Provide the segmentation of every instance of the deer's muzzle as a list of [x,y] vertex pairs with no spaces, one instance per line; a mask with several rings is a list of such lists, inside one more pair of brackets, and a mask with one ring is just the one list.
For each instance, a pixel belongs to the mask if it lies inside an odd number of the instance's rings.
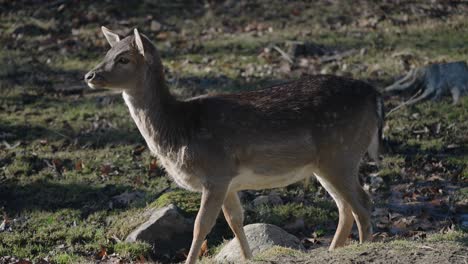
[[103,87],[105,83],[105,79],[100,73],[93,70],[92,70],[85,75],[84,79],[87,84],[92,88],[100,87],[104,88]]

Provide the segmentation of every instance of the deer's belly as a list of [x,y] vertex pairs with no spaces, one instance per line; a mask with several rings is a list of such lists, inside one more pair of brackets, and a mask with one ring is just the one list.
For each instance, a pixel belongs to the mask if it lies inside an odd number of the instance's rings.
[[238,174],[232,181],[230,189],[238,191],[241,190],[251,189],[254,190],[262,189],[277,188],[286,186],[306,178],[313,176],[314,168],[313,164],[308,164],[308,165],[292,168],[286,172],[276,173],[273,171],[269,174],[255,172],[252,168],[240,168]]
[[202,186],[200,178],[196,177],[189,173],[181,166],[180,162],[175,162],[171,160],[160,157],[160,160],[162,164],[169,176],[173,179],[176,184],[182,188],[193,191],[202,191]]

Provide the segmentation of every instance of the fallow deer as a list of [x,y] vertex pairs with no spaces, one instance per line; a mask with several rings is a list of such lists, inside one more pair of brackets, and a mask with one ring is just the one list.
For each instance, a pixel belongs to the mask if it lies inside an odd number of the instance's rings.
[[358,169],[360,161],[367,150],[375,159],[377,155],[383,117],[381,96],[375,89],[366,83],[346,78],[327,75],[311,76],[287,83],[260,90],[229,94],[200,96],[186,100],[177,100],[170,92],[166,83],[160,56],[154,44],[136,30],[124,38],[102,26],[103,32],[111,47],[102,62],[85,75],[85,80],[90,87],[111,88],[121,90],[132,117],[152,153],[156,155],[169,175],[182,188],[202,193],[201,206],[195,220],[192,245],[185,263],[196,263],[203,241],[212,228],[221,209],[240,246],[243,257],[248,260],[252,255],[243,228],[243,211],[237,192],[242,190],[283,187],[314,175],[336,202],[339,212],[338,227],[330,246],[330,250],[344,245],[356,219],[360,243],[369,240],[372,236],[370,216],[370,199],[358,181]]

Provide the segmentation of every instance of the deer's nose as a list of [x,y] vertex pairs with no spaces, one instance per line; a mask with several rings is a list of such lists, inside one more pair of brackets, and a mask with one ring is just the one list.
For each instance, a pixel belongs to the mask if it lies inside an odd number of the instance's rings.
[[89,82],[90,80],[91,82],[92,78],[93,80],[96,75],[94,71],[92,71],[88,72],[85,76],[85,81]]

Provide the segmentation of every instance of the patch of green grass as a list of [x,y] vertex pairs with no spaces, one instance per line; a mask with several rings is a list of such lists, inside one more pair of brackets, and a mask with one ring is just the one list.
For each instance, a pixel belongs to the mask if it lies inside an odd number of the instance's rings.
[[457,200],[462,201],[460,200],[468,199],[468,187],[463,187],[465,188],[461,188],[458,190],[457,191],[454,196],[454,199]]
[[58,253],[60,254],[53,255],[51,259],[52,262],[59,264],[63,264],[82,263],[86,263],[89,261],[87,260],[81,256],[78,256],[74,254],[64,253]]
[[433,234],[429,236],[428,235],[427,241],[430,242],[435,242],[450,241],[459,243],[465,246],[468,246],[468,235],[467,231],[460,230],[456,230],[454,231],[450,231],[446,233],[442,234],[438,233],[439,234]]
[[145,209],[137,208],[132,209],[124,211],[117,214],[114,214],[107,217],[106,221],[109,222],[109,225],[107,233],[109,237],[115,236],[122,240],[123,240],[137,227],[141,224],[148,220],[150,215],[143,210]]
[[340,252],[364,252],[369,250],[380,249],[386,249],[391,248],[395,250],[399,250],[406,251],[414,249],[419,247],[422,245],[426,245],[431,243],[452,242],[456,242],[466,246],[468,243],[468,235],[466,232],[458,230],[460,231],[451,231],[444,234],[429,234],[425,240],[421,241],[417,241],[406,239],[396,239],[386,242],[375,242],[360,244],[354,241],[347,246],[342,248],[339,248],[332,253],[340,254]]
[[196,215],[199,209],[200,204],[201,194],[199,193],[182,190],[176,190],[174,191],[168,192],[160,196],[157,200],[153,202],[151,206],[158,207],[163,207],[168,205],[173,204],[180,208],[186,215],[191,216]]
[[52,213],[38,211],[29,213],[26,219],[20,220],[22,223],[13,226],[13,232],[0,232],[0,244],[4,245],[8,245],[8,248],[3,247],[0,251],[7,250],[11,252],[2,252],[8,254],[23,258],[37,258],[44,257],[52,251],[56,251],[56,253],[67,253],[63,251],[70,247],[79,252],[93,252],[97,250],[100,244],[106,244],[106,238],[104,235],[102,223],[87,220],[81,218],[79,210],[63,209]]
[[379,176],[382,177],[386,177],[393,178],[399,176],[401,173],[401,169],[404,167],[405,163],[404,157],[403,157],[399,155],[395,156],[385,156],[383,160],[382,161],[382,166],[379,171]]
[[302,252],[301,251],[289,248],[278,246],[274,246],[260,253],[254,257],[255,262],[256,261],[265,261],[272,258],[276,256],[293,256],[297,257],[306,255]]
[[409,146],[416,147],[422,150],[423,151],[432,151],[437,152],[442,150],[445,146],[441,138],[438,138],[434,139],[424,140],[414,139],[410,139],[406,142]]
[[[208,251],[209,249],[208,255],[211,256],[216,256],[222,249],[225,246],[231,241],[229,240],[225,240],[223,241],[217,245],[209,248]],[[236,239],[235,237],[232,239]]]
[[271,206],[264,205],[258,208],[255,213],[252,217],[258,221],[256,222],[268,223],[276,225],[281,226],[296,219],[303,219],[306,224],[312,226],[323,224],[327,222],[337,220],[337,216],[336,209],[332,207],[311,206],[307,206],[302,204],[292,203],[287,204]]
[[[463,180],[467,180],[468,178],[468,155],[463,155],[465,156],[458,156],[448,157],[447,159],[447,163],[453,166],[455,166],[461,168],[460,177]],[[468,194],[467,197],[465,198],[468,198]]]
[[118,254],[123,257],[127,258],[134,259],[141,256],[145,257],[150,256],[152,250],[152,246],[147,243],[141,242],[127,243],[129,242],[119,242],[113,246],[114,252]]

